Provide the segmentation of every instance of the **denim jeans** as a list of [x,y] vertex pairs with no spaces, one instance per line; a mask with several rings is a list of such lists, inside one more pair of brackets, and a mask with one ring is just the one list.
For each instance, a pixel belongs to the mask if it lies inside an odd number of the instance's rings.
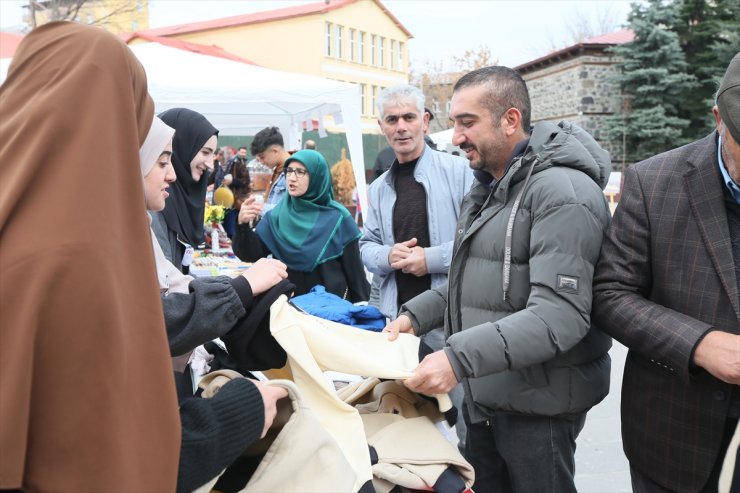
[[476,493],[496,492],[539,493],[577,492],[574,481],[576,440],[585,423],[586,412],[570,418],[556,418],[497,413],[485,422],[471,424],[466,409],[463,405],[464,416],[467,423],[466,458],[475,469],[475,483],[473,488]]

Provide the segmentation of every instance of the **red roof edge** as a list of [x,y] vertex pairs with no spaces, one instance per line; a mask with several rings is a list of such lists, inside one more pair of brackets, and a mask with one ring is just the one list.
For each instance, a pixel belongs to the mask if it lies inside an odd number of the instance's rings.
[[409,38],[413,38],[413,36],[407,28],[402,24],[398,18],[393,15],[383,3],[379,0],[373,0],[389,18],[390,17],[398,28],[402,30]]
[[18,46],[25,36],[6,32],[0,32],[0,58],[12,58]]
[[[357,1],[358,0],[332,0],[328,3],[320,2],[266,11],[227,17],[205,21],[151,29],[140,32],[149,35],[166,37],[181,34],[200,32],[222,28],[262,23],[298,17],[325,13],[340,8]],[[398,27],[409,37],[413,37],[410,33],[390,11],[378,0],[373,0],[384,13],[389,16]]]
[[604,49],[613,46],[630,42],[634,40],[634,32],[629,29],[622,29],[617,31],[589,38],[568,47],[555,51],[531,61],[518,65],[512,69],[520,73],[527,73],[549,64],[564,57],[572,56],[581,52],[586,49]]
[[227,51],[220,47],[215,45],[206,45],[175,39],[150,35],[142,32],[137,32],[129,34],[125,40],[127,44],[134,39],[138,38],[183,50],[210,56],[218,57],[252,65],[261,66],[254,62]]

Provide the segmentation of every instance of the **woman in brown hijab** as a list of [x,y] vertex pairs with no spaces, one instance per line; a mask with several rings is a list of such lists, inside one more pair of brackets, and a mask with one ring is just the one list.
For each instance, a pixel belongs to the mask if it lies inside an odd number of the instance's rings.
[[68,23],[51,23],[32,31],[19,46],[0,92],[0,167],[4,179],[0,191],[0,451],[0,488],[19,488],[35,491],[175,491],[180,438],[180,425],[153,254],[150,243],[138,153],[153,120],[153,107],[142,66],[120,39],[100,29]]

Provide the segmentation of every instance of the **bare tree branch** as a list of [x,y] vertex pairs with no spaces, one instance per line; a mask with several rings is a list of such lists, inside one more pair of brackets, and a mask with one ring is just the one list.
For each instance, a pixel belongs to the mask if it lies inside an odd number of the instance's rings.
[[566,38],[563,40],[556,40],[551,34],[548,38],[548,42],[547,51],[552,52],[580,43],[589,38],[612,32],[618,29],[619,25],[612,5],[605,3],[600,5],[595,18],[589,16],[588,11],[579,9],[572,12],[571,17],[566,26]]
[[458,70],[465,72],[488,66],[495,65],[498,63],[498,59],[492,56],[490,48],[486,45],[480,45],[477,49],[467,50],[460,56],[454,56],[453,59]]
[[132,13],[136,8],[135,6],[131,6],[129,2],[124,2],[118,7],[111,10],[108,14],[93,20],[92,25],[97,25],[106,23],[110,19],[120,15],[125,14]]
[[[33,27],[41,23],[63,20],[70,21],[79,21],[94,25],[100,25],[108,23],[111,19],[135,12],[137,8],[137,3],[124,0],[110,0],[106,1],[100,0],[29,0],[28,6]],[[79,16],[86,11],[86,7],[93,7],[96,4],[104,4],[110,8],[104,15],[96,16],[91,19],[80,20]],[[45,14],[40,18],[36,16],[36,12]]]
[[78,15],[80,10],[84,5],[86,0],[74,0],[68,8],[68,19],[76,19]]

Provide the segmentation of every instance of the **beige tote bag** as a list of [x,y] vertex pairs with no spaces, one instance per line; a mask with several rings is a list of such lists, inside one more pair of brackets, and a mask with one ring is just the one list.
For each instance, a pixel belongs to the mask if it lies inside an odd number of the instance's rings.
[[732,493],[732,482],[737,480],[735,476],[738,470],[737,458],[740,447],[740,422],[738,422],[733,436],[727,450],[719,479],[719,483],[718,487],[719,493]]
[[[293,382],[286,380],[273,380],[263,383],[284,388],[288,391],[288,398],[278,401],[278,413],[267,435],[247,449],[244,455],[264,455],[257,468],[242,492],[247,493],[279,492],[284,493],[346,493],[352,490],[356,480],[355,472],[335,440],[318,421]],[[220,387],[231,379],[241,375],[231,371],[221,371],[208,375],[201,384],[205,387],[203,394],[206,398],[213,395]],[[195,493],[208,493],[219,478],[215,479],[198,489]]]

